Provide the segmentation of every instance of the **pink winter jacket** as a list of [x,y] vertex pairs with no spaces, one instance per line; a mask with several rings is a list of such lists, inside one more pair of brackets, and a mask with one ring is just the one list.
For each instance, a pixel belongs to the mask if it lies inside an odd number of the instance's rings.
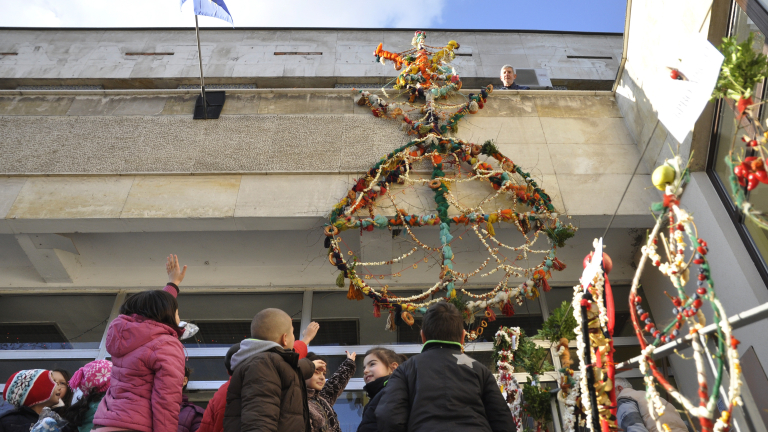
[[[185,358],[183,348],[176,330],[168,326],[138,315],[119,315],[109,326],[106,344],[107,351],[111,354],[113,365],[110,387],[99,405],[93,421],[96,429],[100,426],[118,428],[143,432],[178,432],[179,418],[184,374]],[[173,288],[165,290],[175,296],[176,292]]]

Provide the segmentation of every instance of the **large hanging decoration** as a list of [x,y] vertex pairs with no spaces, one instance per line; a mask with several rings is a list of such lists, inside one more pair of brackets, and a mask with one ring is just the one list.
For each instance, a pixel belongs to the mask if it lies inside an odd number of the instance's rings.
[[616,415],[616,397],[614,385],[615,367],[613,360],[613,344],[612,339],[615,319],[614,306],[611,288],[607,276],[613,266],[608,255],[602,252],[602,239],[594,241],[595,252],[587,256],[584,261],[585,270],[580,280],[580,284],[575,286],[572,306],[575,319],[578,324],[575,329],[577,344],[577,352],[580,362],[578,378],[582,406],[588,427],[593,431],[609,432],[618,430]]
[[[374,314],[379,316],[382,308],[390,311],[387,328],[394,330],[398,324],[413,322],[412,312],[424,312],[430,304],[455,297],[458,289],[470,299],[466,304],[470,312],[484,309],[492,315],[491,306],[498,307],[506,316],[514,313],[513,303],[522,304],[524,298],[535,299],[541,290],[548,291],[551,271],[564,269],[565,265],[557,259],[556,252],[575,232],[575,228],[558,220],[558,214],[549,196],[528,173],[499,151],[491,140],[482,144],[471,143],[448,135],[457,131],[459,119],[482,109],[492,89],[490,85],[476,94],[460,94],[461,80],[451,63],[459,44],[453,40],[441,48],[425,45],[426,32],[416,32],[409,50],[399,53],[384,51],[381,43],[373,53],[380,62],[392,61],[399,72],[393,87],[408,100],[397,102],[363,90],[356,93],[357,104],[369,106],[375,116],[402,121],[404,131],[415,137],[410,142],[386,155],[356,181],[345,197],[332,210],[325,231],[329,262],[340,270],[336,285],[342,287],[349,281],[348,298],[361,300],[366,295],[374,300]],[[346,230],[359,230],[361,235],[375,229],[389,229],[395,236],[403,232],[415,246],[403,255],[381,262],[361,262],[339,234]],[[380,280],[385,276],[374,271],[377,266],[401,265],[403,269],[387,276],[398,277],[410,267],[416,268],[421,259],[439,266],[439,275],[434,285],[423,293],[408,297],[397,297]],[[455,255],[452,246],[463,234],[477,237],[489,256],[477,268],[459,269],[454,267]],[[398,188],[429,188],[434,198],[435,209],[419,214],[409,214],[393,189]],[[465,204],[455,190],[462,182],[487,182],[494,190],[477,204]],[[523,235],[523,243],[514,247],[497,239],[494,224],[509,223]],[[501,277],[493,288],[483,294],[472,293],[462,288],[472,277],[485,278],[498,273]],[[430,245],[418,239],[417,228],[433,226],[439,230],[439,244]],[[413,166],[432,166],[431,177],[425,178],[414,173]],[[498,197],[512,201],[510,208],[489,208]],[[387,214],[379,207],[379,200],[392,205],[393,211]],[[509,278],[525,278],[518,286],[509,286]],[[448,97],[462,98],[459,103],[451,103]],[[458,227],[462,232],[452,232],[451,227]],[[522,264],[535,259],[533,266]],[[449,209],[455,211],[456,216],[449,216]],[[446,296],[436,296],[443,290]],[[505,253],[516,254],[508,258]]]
[[518,382],[514,376],[514,368],[513,364],[515,352],[518,346],[521,332],[519,327],[506,327],[502,326],[497,332],[494,338],[494,352],[493,357],[496,361],[496,365],[498,373],[497,378],[497,383],[501,390],[512,413],[513,420],[516,425],[516,430],[523,431],[522,416],[522,391]]
[[[642,250],[642,256],[635,275],[629,297],[631,318],[642,349],[642,358],[640,365],[650,399],[651,414],[660,430],[664,430],[658,419],[663,413],[664,406],[654,384],[658,383],[693,416],[698,417],[703,432],[729,430],[733,406],[742,404],[740,396],[741,380],[741,370],[737,348],[739,342],[732,335],[732,330],[722,305],[716,296],[707,257],[709,251],[707,242],[699,237],[692,215],[680,207],[680,198],[689,175],[688,168],[677,155],[657,169],[672,170],[673,174],[664,185],[664,201],[653,205],[653,210],[659,213],[657,221]],[[659,345],[681,337],[681,331],[690,335],[699,387],[698,394],[698,403],[690,400],[676,390],[656,367],[652,359],[653,352]],[[671,297],[675,319],[663,328],[655,324],[641,306],[641,298],[637,294],[640,276],[647,260],[671,280],[677,295]],[[706,302],[711,306],[716,329],[716,351],[710,353],[703,336],[698,333],[704,325],[705,319],[701,310]],[[716,363],[714,383],[710,386],[707,380],[706,364],[708,356]],[[692,265],[697,268],[695,291],[689,294],[685,287],[693,272]],[[718,396],[723,396],[726,408],[718,419],[714,419]],[[721,386],[726,369],[730,375],[727,396]],[[657,250],[659,242],[663,245],[666,258],[662,257]],[[644,334],[650,335],[654,339],[652,343],[647,343]],[[669,231],[666,237],[662,232],[663,226]],[[686,250],[690,251],[686,258]]]

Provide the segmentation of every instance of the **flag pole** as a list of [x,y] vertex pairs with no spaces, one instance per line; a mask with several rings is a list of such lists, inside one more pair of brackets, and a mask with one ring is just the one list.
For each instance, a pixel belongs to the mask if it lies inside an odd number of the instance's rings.
[[200,71],[201,91],[203,106],[204,119],[207,119],[207,104],[205,92],[204,81],[203,68],[201,52],[199,34],[198,18],[196,13],[195,15],[196,34],[197,42],[198,54]]

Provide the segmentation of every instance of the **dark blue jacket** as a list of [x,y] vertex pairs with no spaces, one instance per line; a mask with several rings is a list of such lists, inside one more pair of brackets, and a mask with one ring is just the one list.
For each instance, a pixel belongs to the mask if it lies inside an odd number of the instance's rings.
[[387,376],[381,377],[365,385],[364,388],[370,400],[364,408],[360,425],[358,427],[357,432],[378,432],[376,409],[381,398],[385,392],[386,384],[390,377],[388,374]]
[[445,432],[516,432],[510,409],[505,401],[493,375],[485,366],[461,352],[460,343],[428,340],[421,353],[412,357],[402,364],[392,373],[376,409],[379,432]]

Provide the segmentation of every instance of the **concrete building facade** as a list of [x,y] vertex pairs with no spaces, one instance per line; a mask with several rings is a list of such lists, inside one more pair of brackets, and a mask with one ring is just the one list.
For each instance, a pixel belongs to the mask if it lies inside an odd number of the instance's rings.
[[[370,301],[350,302],[335,284],[336,270],[327,264],[321,229],[327,215],[357,177],[381,157],[409,140],[396,123],[372,116],[369,109],[353,103],[353,86],[385,85],[395,71],[374,61],[372,53],[379,41],[392,50],[408,48],[411,31],[283,30],[204,30],[201,35],[206,83],[229,87],[220,119],[201,121],[191,119],[198,90],[182,88],[199,82],[194,36],[190,30],[120,30],[0,29],[0,302],[0,326],[9,337],[0,341],[0,377],[30,365],[75,369],[90,360],[107,357],[104,332],[126,295],[164,284],[164,257],[174,252],[189,269],[179,299],[181,319],[199,323],[201,335],[185,346],[195,372],[188,390],[202,404],[226,378],[221,359],[229,344],[248,336],[244,326],[261,308],[280,307],[294,317],[297,332],[315,319],[322,327],[312,351],[328,356],[332,370],[347,350],[361,351],[382,344],[408,355],[421,350],[413,329],[384,332],[384,320],[372,317]],[[626,298],[645,231],[655,223],[648,208],[661,197],[651,188],[650,172],[664,155],[658,142],[634,173],[644,147],[649,108],[626,96],[635,70],[631,51],[623,69],[623,36],[508,32],[428,31],[428,43],[439,47],[454,38],[461,44],[455,64],[464,81],[463,95],[488,84],[498,85],[500,65],[546,70],[553,87],[570,90],[493,91],[481,112],[463,119],[455,136],[479,143],[493,138],[500,151],[530,172],[580,231],[557,256],[569,266],[550,281],[554,288],[497,323],[535,329],[561,301],[570,301],[584,257],[620,207],[604,241],[615,265],[610,277],[619,299]],[[727,308],[735,313],[767,301],[768,292],[742,240],[733,236],[727,213],[705,172],[694,174],[690,192],[701,229],[713,232],[710,242],[726,269],[715,271],[715,281],[726,287],[738,275],[738,296],[728,296]],[[363,259],[402,254],[412,246],[402,236],[345,234],[344,239]],[[354,430],[363,401],[361,355],[357,374],[336,406],[346,430]],[[388,288],[405,294],[424,291],[435,277],[425,265],[408,271],[407,277],[386,276]],[[628,303],[617,303],[621,326],[616,340],[618,362],[640,354],[628,317]],[[652,274],[642,280],[651,313],[661,322],[669,315],[662,291],[672,286]],[[695,394],[695,385],[682,362],[672,358],[664,368],[686,394]],[[768,367],[768,346],[750,327],[735,334]],[[467,353],[491,367],[492,344],[485,339],[467,346]],[[466,201],[487,195],[480,186],[461,186],[456,193]],[[418,192],[405,188],[401,191],[415,207],[430,209]],[[470,264],[482,261],[475,244],[462,245]],[[563,430],[554,400],[555,419],[549,430]],[[642,376],[635,368],[622,374],[634,380]],[[634,6],[632,22],[647,20]],[[629,32],[630,48],[643,36]],[[481,290],[490,284],[479,282],[467,288]],[[500,227],[501,236],[514,234],[510,227]],[[609,90],[619,75],[619,91]],[[554,372],[544,378],[554,386]]]

